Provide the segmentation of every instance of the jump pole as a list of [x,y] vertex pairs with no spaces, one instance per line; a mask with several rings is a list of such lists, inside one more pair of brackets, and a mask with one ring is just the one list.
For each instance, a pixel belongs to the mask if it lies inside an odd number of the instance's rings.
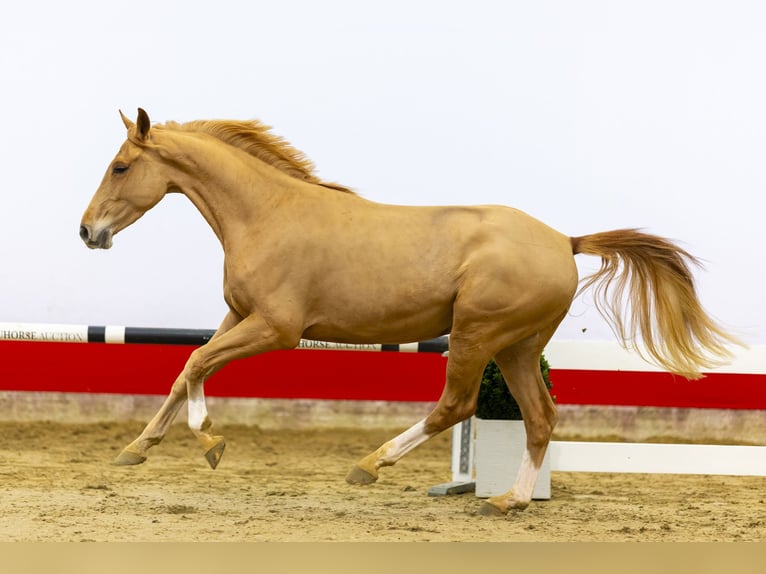
[[[215,330],[209,329],[156,328],[142,327],[80,325],[72,324],[11,323],[0,323],[0,341],[56,342],[81,343],[184,345],[199,346],[206,344],[214,336]],[[361,351],[372,352],[437,353],[444,354],[448,349],[448,336],[444,336],[424,341],[402,344],[352,344],[301,339],[295,349]]]

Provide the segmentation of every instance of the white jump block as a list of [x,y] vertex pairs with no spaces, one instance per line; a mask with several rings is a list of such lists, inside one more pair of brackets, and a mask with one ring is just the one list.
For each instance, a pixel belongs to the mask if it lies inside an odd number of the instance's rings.
[[[485,420],[475,418],[474,449],[474,457],[477,497],[488,497],[503,494],[511,489],[516,478],[526,447],[526,434],[523,421]],[[551,496],[551,485],[550,476],[551,466],[549,453],[546,453],[532,496],[535,500],[549,500]]]
[[[766,446],[676,444],[552,441],[549,445],[533,496],[536,499],[550,499],[550,472],[593,472],[751,476],[766,476]],[[476,497],[485,497],[503,493],[510,489],[521,461],[525,442],[523,423],[511,421],[483,421],[472,417],[453,429],[453,482],[443,486],[453,487],[457,484],[475,484]],[[446,494],[441,488],[437,494]]]

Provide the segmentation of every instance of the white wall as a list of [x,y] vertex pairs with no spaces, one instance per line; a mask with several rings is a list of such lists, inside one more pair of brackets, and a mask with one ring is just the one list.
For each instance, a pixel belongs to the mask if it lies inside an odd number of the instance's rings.
[[[122,4],[77,1],[6,3],[0,11],[0,163],[2,167],[0,321],[61,322],[214,328],[226,310],[220,296],[222,251],[204,221],[183,197],[170,197],[117,238],[111,252],[92,252],[78,239],[79,218],[125,134],[116,109],[135,115],[137,105],[146,108],[154,121],[258,117],[316,161],[322,177],[352,186],[368,198],[393,203],[505,203],[524,209],[570,235],[633,225],[676,239],[707,262],[707,271],[698,275],[703,302],[718,318],[742,330],[749,342],[766,343],[761,250],[765,244],[761,216],[766,145],[765,4],[757,2],[650,1],[418,2],[411,0],[377,3],[333,0],[281,2],[134,2]],[[588,298],[580,298],[556,337],[583,340],[613,339]],[[584,270],[597,262],[582,258]]]

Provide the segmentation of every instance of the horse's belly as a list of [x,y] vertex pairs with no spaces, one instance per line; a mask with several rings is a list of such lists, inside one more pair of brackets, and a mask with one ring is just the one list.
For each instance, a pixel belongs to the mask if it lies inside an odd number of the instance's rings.
[[387,307],[372,299],[361,305],[330,309],[325,307],[320,319],[315,322],[304,331],[302,338],[347,343],[404,343],[425,340],[443,335],[449,332],[452,324],[452,307],[451,302],[421,304],[416,308],[409,308],[405,305],[398,307]]

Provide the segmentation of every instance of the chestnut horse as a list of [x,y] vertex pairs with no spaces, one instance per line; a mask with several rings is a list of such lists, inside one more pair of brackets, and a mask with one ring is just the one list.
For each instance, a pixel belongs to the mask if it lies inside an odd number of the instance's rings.
[[482,371],[493,357],[522,411],[527,433],[526,451],[512,490],[485,502],[482,513],[503,513],[527,506],[558,415],[538,369],[540,354],[567,312],[579,286],[574,254],[601,256],[601,269],[584,282],[595,287],[599,307],[624,345],[636,347],[666,370],[691,378],[731,357],[726,345],[738,342],[707,315],[698,301],[690,267],[695,258],[666,239],[633,230],[618,230],[570,238],[516,209],[499,206],[394,206],[367,201],[341,185],[320,181],[306,157],[257,121],[199,121],[151,126],[148,115],[140,108],[135,124],[121,114],[128,135],[81,219],[80,236],[88,247],[109,249],[114,235],[140,218],[169,192],[184,193],[199,210],[220,240],[225,254],[223,295],[229,310],[211,341],[192,352],[159,412],[115,460],[118,465],[143,463],[150,448],[161,441],[181,406],[188,400],[188,425],[203,446],[208,463],[215,469],[225,448],[223,438],[212,434],[203,391],[203,381],[232,360],[273,350],[294,348],[301,338],[348,343],[406,343],[450,334],[445,388],[432,413],[355,464],[346,478],[352,484],[374,483],[380,468],[394,463],[423,442],[474,414]]

